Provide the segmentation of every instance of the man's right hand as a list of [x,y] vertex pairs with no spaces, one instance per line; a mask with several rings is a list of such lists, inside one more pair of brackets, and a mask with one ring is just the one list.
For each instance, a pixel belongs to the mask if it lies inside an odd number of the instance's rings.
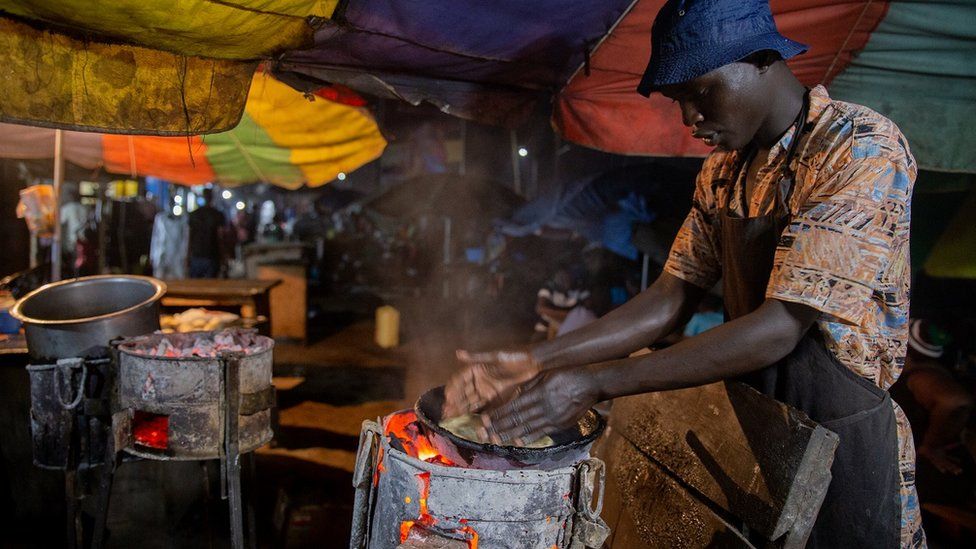
[[489,406],[509,400],[514,395],[516,387],[534,378],[542,369],[528,351],[496,351],[481,353],[469,353],[463,350],[457,350],[457,357],[464,365],[463,369],[452,377],[445,389],[445,401],[443,417],[448,418],[470,413],[479,413]]

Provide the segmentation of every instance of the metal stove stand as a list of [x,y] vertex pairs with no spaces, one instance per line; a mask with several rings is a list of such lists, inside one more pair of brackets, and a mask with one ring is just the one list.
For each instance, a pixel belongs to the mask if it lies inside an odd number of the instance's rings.
[[[102,549],[106,540],[106,526],[111,493],[116,470],[123,462],[145,459],[168,459],[131,455],[122,451],[132,445],[131,418],[127,410],[112,413],[118,358],[116,352],[113,357],[93,360],[77,358],[60,359],[54,364],[27,366],[31,381],[31,427],[35,465],[45,468],[63,470],[65,474],[65,497],[67,505],[66,546],[70,549]],[[221,378],[221,408],[224,412],[223,435],[219,458],[221,498],[227,500],[230,513],[230,541],[233,549],[245,549],[244,512],[247,507],[247,547],[254,549],[257,544],[253,489],[244,497],[241,482],[242,461],[250,488],[254,486],[254,462],[252,453],[242,454],[239,436],[239,414],[253,413],[255,407],[268,407],[268,402],[251,402],[247,394],[243,400],[240,390],[240,360],[243,354],[229,353],[220,357],[223,367]],[[95,502],[93,522],[83,521],[82,500],[92,496]],[[97,470],[97,485],[93,491],[82,481],[83,471]]]

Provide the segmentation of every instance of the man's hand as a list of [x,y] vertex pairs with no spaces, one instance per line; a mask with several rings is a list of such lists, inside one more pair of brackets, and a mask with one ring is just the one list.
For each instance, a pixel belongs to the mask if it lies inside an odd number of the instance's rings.
[[457,353],[458,359],[465,365],[463,369],[452,377],[445,389],[445,404],[442,417],[448,418],[470,413],[476,413],[510,399],[518,385],[535,377],[541,370],[541,365],[534,360],[528,351],[496,351],[484,353],[469,353],[461,349]]
[[516,387],[512,399],[489,407],[484,415],[489,438],[496,444],[510,444],[525,445],[547,435],[573,426],[586,411],[597,402],[597,393],[592,386],[592,378],[584,368],[563,368],[544,371],[530,381]]

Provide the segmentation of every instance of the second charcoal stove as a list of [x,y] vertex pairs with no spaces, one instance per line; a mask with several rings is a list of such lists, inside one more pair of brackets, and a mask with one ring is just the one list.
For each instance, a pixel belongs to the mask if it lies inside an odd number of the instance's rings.
[[222,456],[228,429],[236,430],[234,438],[241,453],[249,452],[268,442],[273,435],[270,425],[270,409],[274,403],[274,390],[271,384],[273,341],[252,331],[228,329],[217,332],[194,332],[178,334],[156,334],[128,339],[118,345],[118,403],[117,422],[130,421],[130,429],[117,429],[126,452],[152,459],[215,459]]
[[480,452],[495,457],[482,459],[475,448],[449,449],[447,437],[434,440],[429,425],[412,410],[404,410],[383,418],[382,423],[364,422],[353,480],[356,490],[351,549],[441,548],[446,549],[578,549],[601,546],[609,531],[599,516],[602,499],[603,461],[588,456],[589,447],[605,426],[601,418],[584,423],[574,439],[552,448],[513,453],[510,448],[481,445]]

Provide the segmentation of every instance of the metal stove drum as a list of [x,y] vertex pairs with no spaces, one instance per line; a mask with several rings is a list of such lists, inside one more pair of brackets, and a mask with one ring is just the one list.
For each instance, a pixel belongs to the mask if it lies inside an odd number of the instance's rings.
[[273,340],[246,330],[223,330],[219,332],[198,332],[150,335],[124,339],[117,343],[117,403],[113,417],[124,450],[131,454],[150,459],[173,460],[220,459],[233,447],[240,453],[251,452],[271,440],[270,414],[274,401],[274,389],[271,384]]
[[379,422],[367,421],[363,424],[353,482],[356,492],[350,549],[438,548],[475,549],[538,549],[600,547],[610,531],[599,516],[602,505],[604,467],[601,460],[589,456],[589,449],[606,425],[597,412],[590,410],[575,428],[551,435],[557,444],[549,448],[536,449],[496,446],[463,440],[438,426],[444,389],[437,388],[420,397],[414,409],[394,413]]
[[31,426],[36,466],[64,470],[69,506],[68,547],[82,546],[77,476],[80,470],[101,466],[92,547],[101,547],[113,477],[124,452],[130,459],[177,460],[220,459],[222,496],[228,499],[231,512],[231,541],[234,549],[244,547],[240,475],[242,456],[271,440],[271,409],[274,405],[274,390],[271,384],[273,340],[249,330],[228,330],[182,334],[153,334],[159,327],[159,300],[165,292],[165,284],[149,277],[123,276],[93,276],[49,284],[23,297],[10,312],[24,322],[32,364],[27,367],[31,383]]

